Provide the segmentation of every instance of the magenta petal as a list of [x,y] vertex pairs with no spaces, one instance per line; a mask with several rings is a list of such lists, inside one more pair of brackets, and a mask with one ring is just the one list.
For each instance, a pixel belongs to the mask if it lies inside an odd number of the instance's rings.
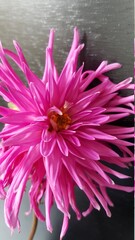
[[68,156],[68,147],[63,137],[59,134],[57,136],[57,143],[61,152],[66,156]]
[[51,190],[49,184],[47,184],[46,189],[45,203],[46,215],[46,223],[47,229],[51,232],[53,231],[52,224],[51,226],[50,213],[53,202],[53,195]]
[[13,114],[16,112],[18,111],[16,111],[2,106],[0,106],[0,115],[4,116],[8,115]]
[[26,123],[30,123],[35,120],[37,116],[36,115],[35,113],[31,112],[16,112],[13,114],[7,114],[9,115],[1,118],[0,117],[0,122],[5,123],[16,125],[20,125],[20,124],[24,125]]
[[58,148],[57,145],[56,145],[54,149],[55,153],[56,155],[57,153],[57,161],[55,161],[55,157],[52,153],[49,157],[48,155],[44,160],[44,163],[46,171],[46,174],[48,178],[48,180],[52,190],[54,190],[58,176],[61,169],[61,153]]
[[21,48],[18,42],[14,40],[13,43],[15,47],[19,57],[21,64],[23,65],[24,62],[27,66],[28,65],[23,53]]
[[31,186],[29,192],[30,206],[30,210],[33,209],[35,214],[39,220],[44,221],[45,221],[45,218],[41,211],[39,207],[40,207],[39,204],[43,197],[46,185],[46,183],[43,179],[45,174],[45,170],[42,158],[40,158],[35,164],[36,171],[33,171],[33,174],[31,178]]
[[72,208],[76,214],[77,219],[80,220],[81,218],[81,214],[77,207],[75,197],[74,189],[74,185],[73,181],[69,181],[68,184],[68,195],[70,203],[70,204]]
[[54,148],[56,143],[56,139],[55,138],[50,141],[49,142],[45,142],[42,140],[40,144],[40,151],[42,156],[45,157],[49,156],[52,152]]
[[65,158],[62,158],[63,163],[67,169],[70,175],[71,173],[72,177],[76,183],[79,187],[80,189],[84,189],[83,188],[81,180],[78,175],[76,171],[75,172],[76,165],[74,161],[72,161],[72,164],[68,164]]
[[[28,154],[22,159],[20,163],[16,169],[16,174],[8,191],[5,201],[4,209],[5,215],[5,220],[8,226],[12,228],[14,228],[17,226],[18,218],[18,214],[22,198],[23,194],[25,190],[26,184],[31,168],[31,162],[37,157],[38,153],[37,151],[37,153],[33,151],[31,151],[35,149],[31,148]],[[26,163],[27,161],[27,165]],[[20,170],[21,168],[21,172]]]
[[65,214],[64,217],[62,227],[60,236],[60,240],[62,240],[64,236],[66,233],[68,226],[69,219],[68,218]]
[[53,130],[53,132],[48,131],[47,127],[44,131],[43,129],[42,135],[42,139],[44,142],[48,142],[51,141],[54,137],[55,139],[55,134],[56,134]]

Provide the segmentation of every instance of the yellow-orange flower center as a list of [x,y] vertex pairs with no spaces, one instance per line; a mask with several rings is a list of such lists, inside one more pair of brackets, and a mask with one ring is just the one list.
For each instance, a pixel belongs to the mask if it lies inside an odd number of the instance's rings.
[[60,115],[54,111],[53,111],[51,112],[50,112],[48,116],[50,120],[50,125],[48,130],[51,131],[54,129],[54,130],[59,131],[67,129],[71,123],[71,119],[67,113],[63,112],[62,111],[62,115]]

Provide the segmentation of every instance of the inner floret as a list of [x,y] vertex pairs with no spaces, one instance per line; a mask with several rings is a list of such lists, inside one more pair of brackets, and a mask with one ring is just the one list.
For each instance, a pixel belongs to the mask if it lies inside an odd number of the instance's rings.
[[50,125],[48,131],[54,131],[52,130],[59,131],[64,130],[68,128],[71,123],[71,119],[67,113],[66,113],[64,109],[61,109],[62,114],[58,114],[58,113],[54,111],[50,112],[48,116],[50,121]]

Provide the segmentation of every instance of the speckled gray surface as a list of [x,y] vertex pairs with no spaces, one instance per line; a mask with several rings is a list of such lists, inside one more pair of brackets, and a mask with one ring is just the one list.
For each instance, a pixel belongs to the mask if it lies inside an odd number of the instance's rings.
[[[116,61],[122,63],[123,68],[110,74],[114,81],[120,81],[125,78],[133,75],[133,11],[134,9],[132,0],[64,0],[6,0],[0,0],[0,38],[5,48],[13,49],[12,40],[17,40],[21,45],[32,69],[41,77],[44,67],[44,51],[48,41],[49,29],[53,27],[56,31],[54,54],[56,65],[60,71],[69,50],[73,35],[73,30],[74,26],[78,26],[81,37],[81,41],[85,41],[86,47],[81,56],[80,61],[85,61],[85,68],[91,68],[95,69],[101,61],[107,59],[111,62]],[[104,213],[100,214],[96,212],[86,219],[79,223],[75,221],[74,216],[70,225],[69,232],[65,240],[113,240],[133,240],[132,212],[129,202],[127,194],[120,194],[114,193],[113,197],[116,204],[116,208],[113,211],[113,216],[112,220],[105,217]],[[26,240],[28,235],[29,230],[31,223],[31,216],[26,218],[23,212],[28,209],[28,204],[27,197],[25,197],[21,209],[20,215],[22,226],[22,230],[20,234],[16,232],[11,238],[9,231],[5,225],[3,217],[3,203],[0,202],[0,240]],[[61,219],[55,209],[52,213],[54,232],[52,235],[47,232],[44,223],[40,223],[34,240],[59,240],[58,235],[59,235]],[[123,209],[119,208],[123,202]],[[83,202],[79,204],[83,207]],[[115,201],[115,197],[119,199]]]
[[52,1],[47,0],[43,1],[39,0],[26,1],[16,0],[11,1],[7,0],[0,0],[0,38],[5,47],[12,48],[12,40],[15,39],[19,41],[33,69],[40,75],[42,74],[44,63],[44,49],[47,44],[50,27],[56,29],[55,54],[55,59],[59,70],[62,68],[64,59],[65,59],[69,49],[73,34],[72,32],[75,25],[79,28],[82,41],[83,39],[87,42],[86,49],[87,67],[91,66],[91,67],[96,68],[100,61],[104,59],[107,59],[111,61],[120,61],[123,65],[124,69],[115,74],[121,78],[131,74],[133,63],[133,0],[120,0],[77,0],[73,1],[69,0],[50,0]]

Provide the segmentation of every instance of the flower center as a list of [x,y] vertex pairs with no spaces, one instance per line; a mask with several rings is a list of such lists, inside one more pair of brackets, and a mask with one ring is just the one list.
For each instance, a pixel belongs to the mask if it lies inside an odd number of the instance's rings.
[[56,112],[54,111],[50,112],[48,116],[50,120],[50,125],[48,131],[50,131],[51,132],[54,128],[54,130],[59,131],[67,129],[71,123],[71,119],[68,114],[64,112],[64,109],[60,110],[62,111],[62,115],[60,115]]

